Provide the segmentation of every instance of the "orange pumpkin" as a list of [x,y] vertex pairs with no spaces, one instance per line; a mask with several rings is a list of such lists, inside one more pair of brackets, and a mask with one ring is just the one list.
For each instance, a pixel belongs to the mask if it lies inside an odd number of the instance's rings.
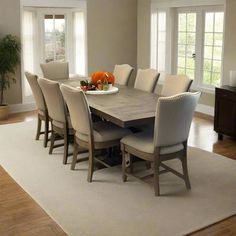
[[91,76],[91,82],[96,85],[98,84],[96,83],[100,80],[102,82],[104,82],[105,78],[110,84],[111,82],[113,86],[115,82],[115,78],[113,74],[109,72],[105,72],[99,71],[98,72],[94,72]]

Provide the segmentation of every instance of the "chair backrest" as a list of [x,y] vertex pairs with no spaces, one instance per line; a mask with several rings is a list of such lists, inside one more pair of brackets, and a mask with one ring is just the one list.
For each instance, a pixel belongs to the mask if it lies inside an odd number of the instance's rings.
[[58,122],[64,123],[67,121],[66,117],[65,106],[64,102],[63,97],[60,90],[59,83],[54,81],[49,80],[44,78],[40,78],[39,77],[38,82],[42,90],[46,103],[48,109],[49,117],[54,120]]
[[160,147],[165,146],[169,146],[182,143],[188,139],[189,132],[194,112],[200,96],[201,92],[191,93],[188,92],[169,97],[159,97],[158,102],[156,113],[154,142],[155,146],[159,146]]
[[114,71],[113,73],[115,77],[115,83],[118,84],[123,85],[127,85],[130,77],[132,73],[134,68],[127,64],[123,64],[121,65],[115,65]]
[[66,61],[65,63],[61,62],[48,62],[50,63],[40,64],[43,74],[44,78],[57,81],[58,80],[64,80],[69,79],[69,65]]
[[86,135],[90,135],[92,131],[92,125],[91,114],[90,109],[88,105],[87,100],[83,92],[79,90],[65,85],[61,85],[61,91],[63,95],[65,101],[68,107],[71,119],[72,126],[76,132],[78,132]]
[[188,92],[189,89],[192,83],[192,81],[188,76],[184,75],[168,75],[165,79],[161,93],[162,96],[172,96],[181,93]]
[[147,69],[141,70],[140,68],[137,72],[137,75],[135,81],[134,88],[142,90],[148,92],[153,92],[155,88],[157,82],[160,75],[161,74],[157,71],[153,69]]
[[30,72],[25,72],[25,75],[28,82],[31,88],[33,95],[35,99],[36,105],[38,110],[40,110],[44,112],[46,111],[46,105],[42,91],[38,83],[38,76],[34,74],[28,73]]

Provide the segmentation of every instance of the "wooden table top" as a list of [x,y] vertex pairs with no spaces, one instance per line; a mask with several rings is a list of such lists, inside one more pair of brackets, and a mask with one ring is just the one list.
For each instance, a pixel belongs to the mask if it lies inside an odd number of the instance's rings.
[[[87,97],[91,112],[106,119],[115,124],[121,127],[128,127],[140,125],[149,123],[154,121],[158,97],[158,95],[156,94],[146,92],[126,86],[114,85],[119,88],[119,92],[115,94],[103,95],[86,95]],[[72,87],[76,87],[80,86],[79,80],[64,80],[59,83],[68,85]]]

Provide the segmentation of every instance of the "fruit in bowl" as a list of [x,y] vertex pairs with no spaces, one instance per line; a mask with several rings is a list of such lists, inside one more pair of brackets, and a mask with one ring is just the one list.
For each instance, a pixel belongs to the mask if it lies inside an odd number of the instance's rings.
[[87,91],[90,90],[88,91],[96,90],[96,87],[93,83],[88,81],[89,80],[82,80],[80,83],[80,87],[83,91]]

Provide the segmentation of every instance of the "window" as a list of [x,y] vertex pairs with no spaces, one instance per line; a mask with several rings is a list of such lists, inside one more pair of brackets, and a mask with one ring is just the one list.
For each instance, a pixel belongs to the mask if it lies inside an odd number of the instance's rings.
[[151,67],[161,72],[165,72],[166,70],[166,12],[162,11],[155,11],[152,13],[151,20]]
[[189,77],[194,80],[193,87],[207,89],[211,89],[220,84],[222,75],[222,58],[224,23],[224,13],[222,7],[191,7],[189,8],[180,8],[176,10],[177,16],[176,27],[175,51],[176,49],[175,60],[174,73],[187,75]]
[[224,25],[224,7],[219,5],[217,6],[205,6],[185,7],[181,8],[175,7],[168,7],[168,3],[159,5],[165,8],[158,8],[159,4],[154,4],[153,2],[151,17],[151,40],[150,63],[151,68],[158,69],[161,73],[161,77],[164,79],[165,74],[184,74],[194,80],[192,87],[198,89],[209,91],[213,91],[214,87],[220,85],[222,81],[222,63],[223,47]]
[[[42,75],[40,63],[47,63],[52,61],[69,62],[69,70],[71,74],[78,74],[85,77],[87,74],[86,27],[86,13],[85,9],[81,9],[73,8],[69,9],[59,8],[49,8],[25,7],[23,13],[22,26],[23,59],[24,63],[22,73],[27,70],[40,76]],[[26,79],[22,81],[23,87],[23,97],[25,103],[33,100],[31,90]]]
[[212,85],[216,86],[220,85],[222,68],[222,57],[223,35],[223,31],[224,13],[222,12],[205,12],[205,18],[204,41],[204,50],[203,73],[203,84],[208,85]]
[[44,48],[45,62],[56,61],[65,62],[66,58],[65,53],[65,42],[66,38],[65,37],[66,33],[65,28],[66,23],[65,20],[65,15],[45,15],[44,18]]
[[187,13],[179,13],[178,16],[178,29],[177,58],[177,73],[180,74],[186,74],[189,78],[194,79],[195,77],[195,59],[196,29],[196,13],[194,12],[189,12]]

